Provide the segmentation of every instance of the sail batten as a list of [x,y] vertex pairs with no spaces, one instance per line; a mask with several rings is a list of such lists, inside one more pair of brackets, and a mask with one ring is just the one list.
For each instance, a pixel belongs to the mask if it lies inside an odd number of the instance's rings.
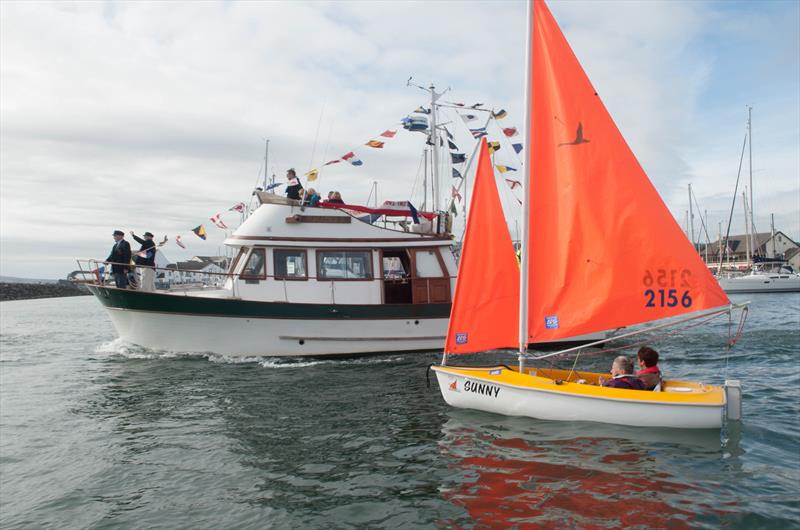
[[527,111],[532,122],[526,166],[531,170],[531,185],[526,192],[531,212],[528,222],[530,258],[527,274],[532,280],[528,295],[528,342],[553,340],[657,320],[729,304],[728,299],[666,207],[611,118],[543,0],[533,0],[531,59],[532,106]]

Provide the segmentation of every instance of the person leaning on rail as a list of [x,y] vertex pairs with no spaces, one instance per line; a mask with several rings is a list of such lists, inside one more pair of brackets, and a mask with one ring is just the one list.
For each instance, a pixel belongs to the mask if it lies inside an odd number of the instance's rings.
[[129,243],[124,238],[124,233],[120,230],[114,230],[113,235],[115,243],[106,261],[111,263],[111,269],[114,279],[116,287],[124,289],[128,287],[128,279],[129,265],[131,258],[131,249]]

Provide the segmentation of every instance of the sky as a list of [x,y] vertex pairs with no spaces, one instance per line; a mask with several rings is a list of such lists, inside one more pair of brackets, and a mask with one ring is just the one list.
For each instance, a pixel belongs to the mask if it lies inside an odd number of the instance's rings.
[[[315,185],[321,191],[339,190],[347,202],[365,203],[374,181],[381,199],[421,201],[420,162],[425,136],[401,130],[381,151],[362,146],[386,129],[397,129],[400,119],[427,101],[424,91],[406,85],[407,79],[451,89],[442,99],[508,110],[502,125],[523,128],[525,5],[522,1],[416,2],[16,2],[0,1],[0,276],[60,279],[76,268],[75,258],[106,258],[114,229],[148,231],[171,240],[163,249],[170,262],[219,253],[225,234],[208,220],[220,211],[233,227],[239,218],[226,210],[238,201],[250,202],[252,190],[263,177],[265,139],[270,139],[269,173],[281,180],[290,166],[302,173],[354,149],[364,166],[341,164],[326,167]],[[706,212],[713,241],[720,221],[726,229],[747,120],[747,105],[753,106],[753,176],[755,221],[758,231],[768,231],[772,213],[777,228],[800,242],[800,1],[588,1],[549,1],[549,6],[607,108],[665,202],[683,226],[688,203],[687,184],[692,184],[699,208]],[[471,152],[471,136],[452,111],[444,112],[462,152]],[[744,231],[742,206],[737,202],[732,233]],[[508,145],[497,154],[499,163],[518,164]],[[195,237],[190,230],[202,222],[210,235],[206,242]],[[501,189],[510,218],[514,215],[513,191]],[[178,233],[188,243],[185,251],[171,243]],[[741,186],[749,184],[745,157]]]

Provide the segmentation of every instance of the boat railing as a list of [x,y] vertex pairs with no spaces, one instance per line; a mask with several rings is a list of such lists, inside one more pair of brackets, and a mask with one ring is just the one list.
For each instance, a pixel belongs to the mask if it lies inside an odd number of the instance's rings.
[[[336,304],[336,288],[338,284],[356,282],[360,283],[377,282],[395,284],[408,284],[412,282],[424,282],[427,286],[428,294],[430,298],[431,281],[452,280],[457,276],[442,276],[426,278],[413,278],[406,274],[391,273],[369,278],[349,279],[312,276],[308,275],[301,278],[289,278],[272,274],[256,276],[238,273],[207,271],[169,267],[146,266],[95,259],[77,259],[78,269],[71,274],[70,279],[75,283],[109,287],[115,288],[111,267],[117,265],[128,267],[130,272],[147,268],[152,269],[156,274],[155,286],[157,292],[190,296],[199,292],[225,290],[230,291],[230,298],[240,298],[240,282],[272,280],[282,283],[284,302],[290,302],[289,285],[310,280],[317,280],[321,286],[326,286],[330,292],[330,303]],[[163,277],[158,276],[163,272]]]

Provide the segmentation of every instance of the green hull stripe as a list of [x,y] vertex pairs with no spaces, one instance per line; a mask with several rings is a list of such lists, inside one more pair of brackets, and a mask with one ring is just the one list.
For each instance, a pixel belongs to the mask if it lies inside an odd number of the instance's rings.
[[89,285],[89,289],[103,305],[109,308],[173,314],[253,318],[336,320],[347,319],[377,320],[392,319],[414,319],[449,318],[451,304],[403,304],[375,305],[317,304],[274,302],[266,302],[174,295],[108,288]]

